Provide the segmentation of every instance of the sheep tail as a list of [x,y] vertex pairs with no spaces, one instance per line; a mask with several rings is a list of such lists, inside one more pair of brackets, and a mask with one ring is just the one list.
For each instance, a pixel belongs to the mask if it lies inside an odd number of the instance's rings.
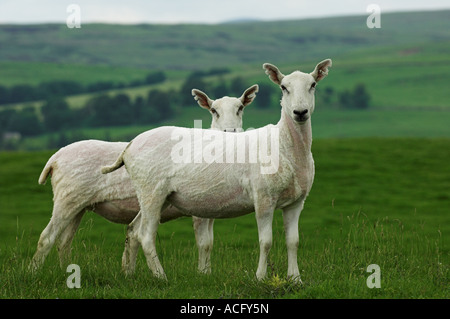
[[102,174],[107,174],[112,172],[116,170],[124,165],[124,162],[123,157],[126,151],[131,144],[133,142],[130,142],[126,147],[120,154],[115,163],[110,166],[103,166],[101,170]]
[[44,185],[45,184],[49,174],[51,174],[51,172],[53,169],[53,163],[54,165],[53,157],[51,157],[46,164],[40,175],[38,182],[40,185]]

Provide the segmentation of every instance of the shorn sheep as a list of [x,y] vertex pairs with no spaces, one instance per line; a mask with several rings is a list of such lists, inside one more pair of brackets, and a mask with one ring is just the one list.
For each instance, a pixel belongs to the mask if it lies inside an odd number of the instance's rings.
[[[281,118],[277,124],[239,133],[215,132],[211,134],[205,130],[170,127],[162,127],[142,133],[132,140],[113,165],[102,168],[102,173],[108,173],[125,165],[134,185],[141,208],[140,213],[130,225],[129,241],[141,243],[149,267],[156,277],[167,279],[156,252],[155,240],[161,213],[170,204],[187,214],[204,218],[229,218],[255,212],[260,246],[260,254],[256,277],[260,280],[266,277],[267,259],[272,243],[272,224],[274,209],[282,209],[288,255],[288,277],[297,282],[301,282],[297,261],[297,253],[299,241],[298,228],[299,217],[314,180],[314,163],[311,151],[312,137],[311,118],[315,105],[314,95],[316,84],[326,76],[333,61],[328,59],[318,63],[312,73],[296,71],[288,75],[283,75],[276,66],[267,63],[262,66],[271,80],[282,89]],[[136,243],[126,245],[125,250],[137,249]],[[269,147],[270,140],[270,162],[264,153]],[[136,252],[128,252],[135,257]]]
[[[86,140],[73,143],[60,149],[48,160],[39,178],[39,183],[44,184],[48,176],[51,175],[54,205],[51,220],[41,234],[31,265],[32,269],[36,269],[40,267],[57,239],[59,238],[59,245],[58,249],[61,265],[65,262],[70,253],[71,244],[76,231],[85,212],[89,210],[94,212],[115,223],[128,224],[133,220],[139,211],[139,203],[126,169],[121,169],[109,175],[102,175],[100,171],[101,167],[114,161],[128,144],[123,142],[107,142],[95,140]],[[192,94],[200,106],[210,111],[212,118],[211,129],[225,131],[236,131],[242,129],[243,108],[252,102],[259,87],[255,85],[246,90],[240,98],[228,97],[212,100],[200,90],[193,89]],[[193,222],[199,253],[199,271],[206,273],[210,272],[210,256],[213,240],[213,219],[204,219],[195,217]],[[166,209],[161,215],[161,222],[165,222],[184,215],[179,209],[172,206]]]

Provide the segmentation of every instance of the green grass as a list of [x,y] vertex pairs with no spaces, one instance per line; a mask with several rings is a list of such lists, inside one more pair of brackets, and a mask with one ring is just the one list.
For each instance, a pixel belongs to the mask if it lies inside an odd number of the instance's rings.
[[[450,105],[450,92],[441,88],[450,83],[450,75],[449,52],[444,50],[442,43],[420,43],[414,45],[381,47],[376,49],[370,48],[361,49],[348,56],[326,56],[333,59],[333,65],[328,78],[319,84],[317,94],[325,87],[331,87],[337,92],[353,89],[356,84],[364,83],[371,97],[371,105],[375,107],[394,108],[430,108],[447,109]],[[150,72],[144,69],[122,68],[112,66],[72,65],[62,65],[46,63],[14,62],[0,62],[0,67],[5,74],[4,79],[21,83],[37,84],[38,79],[44,80],[38,75],[45,70],[46,80],[56,79],[75,80],[82,83],[91,82],[95,79],[128,83],[133,80],[143,78]],[[221,81],[228,82],[237,77],[242,77],[249,85],[254,83],[265,84],[270,83],[261,67],[262,63],[251,62],[245,65],[238,65],[230,68],[230,73],[220,76],[209,76],[205,82],[216,85]],[[187,75],[187,71],[174,71],[166,70],[168,79],[164,83],[131,88],[108,90],[109,94],[127,93],[132,99],[138,96],[146,96],[149,90],[156,88],[168,91],[179,89]],[[281,71],[287,74],[298,69],[307,72],[312,71],[319,58],[300,60],[296,64],[284,62],[278,65]],[[98,94],[98,92],[69,96],[67,100],[70,106],[76,108],[83,106],[88,99]],[[20,108],[31,103],[19,103],[7,106]]]
[[[300,219],[299,267],[304,284],[300,286],[285,280],[287,260],[281,211],[275,213],[273,226],[274,242],[270,255],[268,280],[261,283],[254,280],[259,250],[254,214],[234,219],[216,221],[214,249],[212,255],[212,276],[202,276],[196,272],[197,254],[191,220],[187,217],[159,226],[157,250],[169,280],[166,284],[152,277],[140,252],[135,276],[125,278],[120,269],[126,226],[113,224],[92,213],[87,213],[75,238],[71,262],[81,266],[81,289],[68,289],[65,282],[69,274],[59,266],[56,249],[52,250],[42,270],[32,275],[27,269],[41,232],[49,221],[52,206],[50,182],[45,186],[37,185],[37,179],[51,152],[1,152],[0,158],[0,298],[449,298],[449,188],[450,129],[448,124],[450,71],[449,62],[449,10],[438,12],[383,14],[382,29],[370,30],[365,25],[366,16],[292,21],[221,25],[136,26],[86,25],[80,30],[69,30],[64,25],[0,26],[0,45],[5,43],[0,53],[0,85],[31,84],[60,79],[76,80],[84,84],[105,80],[123,82],[140,79],[156,69],[165,71],[168,79],[157,87],[169,90],[177,89],[192,70],[208,70],[213,67],[228,67],[232,72],[219,77],[208,77],[207,82],[229,81],[241,75],[247,83],[271,83],[260,66],[265,62],[275,63],[285,74],[294,70],[311,71],[318,61],[329,57],[334,60],[329,76],[317,87],[317,96],[326,85],[339,92],[363,82],[372,96],[371,107],[368,111],[342,111],[323,105],[318,97],[313,118],[313,151],[316,167],[315,182]],[[77,137],[118,140],[128,140],[153,126],[80,129],[64,134]],[[278,96],[271,109],[258,111],[253,105],[245,110],[244,127],[258,127],[279,121]],[[194,119],[203,119],[204,128],[210,125],[210,115],[196,106],[191,108],[176,106],[177,119],[157,124],[192,127]],[[381,289],[368,289],[366,267],[377,263],[381,269]],[[24,139],[20,149],[43,149],[55,135],[45,135]],[[151,86],[108,91],[108,94],[124,92],[133,97],[146,95]],[[72,108],[81,107],[92,95],[84,94],[67,98]],[[24,104],[6,106],[21,108]]]
[[[262,62],[276,63],[286,73],[298,68],[307,71],[311,70],[319,60],[333,58],[332,74],[335,81],[325,84],[340,90],[352,88],[356,82],[364,82],[373,96],[373,106],[431,106],[448,107],[449,93],[441,88],[450,82],[449,73],[449,10],[431,12],[416,12],[383,14],[383,27],[379,29],[367,29],[366,16],[344,17],[291,21],[255,22],[239,24],[199,25],[113,25],[89,24],[78,30],[70,30],[63,24],[18,26],[0,25],[0,44],[6,44],[0,54],[0,85],[29,84],[35,85],[43,81],[60,80],[75,80],[85,84],[100,81],[129,82],[143,77],[156,69],[166,72],[169,80],[163,87],[171,86],[172,80],[184,79],[190,71],[224,67],[232,70],[232,76],[241,76],[257,83],[266,78],[261,68]],[[232,78],[229,74],[223,78]]]
[[[273,225],[274,242],[270,255],[268,280],[261,283],[254,279],[258,257],[258,244],[256,224],[253,214],[230,220],[216,220],[214,249],[212,255],[212,276],[203,276],[196,273],[197,255],[191,220],[186,218],[159,225],[157,247],[161,261],[169,280],[167,284],[153,278],[140,251],[135,275],[127,279],[120,271],[121,256],[126,227],[110,223],[90,212],[86,215],[75,238],[71,262],[81,266],[81,289],[68,289],[65,282],[69,274],[59,266],[56,249],[53,249],[42,270],[35,274],[28,273],[27,266],[34,251],[40,233],[49,220],[52,204],[50,182],[45,186],[37,185],[37,178],[51,152],[0,152],[0,237],[0,298],[448,298],[449,254],[448,238],[450,222],[448,212],[450,201],[448,190],[450,186],[449,159],[450,139],[363,138],[359,139],[315,139],[313,145],[316,168],[315,182],[300,219],[299,267],[304,284],[299,286],[285,280],[287,263],[281,212],[276,212]],[[381,269],[381,289],[367,289],[366,280],[370,273],[365,271],[370,264],[378,264]]]
[[[68,29],[65,24],[25,25],[27,26],[5,25],[0,26],[0,44],[4,44],[0,53],[0,61],[48,62],[60,64],[76,64],[109,65],[147,69],[171,69],[186,70],[199,69],[204,70],[213,67],[227,67],[257,62],[289,63],[349,54],[361,48],[374,49],[381,46],[400,45],[424,42],[428,43],[449,41],[449,9],[430,12],[383,13],[382,29],[368,29],[366,23],[367,15],[291,21],[277,21],[208,25],[195,24],[169,25],[128,25],[86,24],[80,29]],[[2,78],[0,82],[9,81]]]
[[[273,85],[261,69],[262,62],[276,63],[285,74],[297,69],[307,72],[312,70],[317,62],[324,58],[333,58],[333,64],[328,77],[318,85],[313,129],[315,138],[358,137],[450,137],[449,115],[450,109],[450,91],[446,89],[450,83],[448,11],[435,12],[383,14],[383,28],[372,31],[365,26],[365,17],[354,17],[272,22],[256,22],[245,24],[245,33],[241,24],[219,25],[187,25],[169,26],[147,25],[124,26],[110,25],[86,25],[80,32],[69,30],[62,25],[12,26],[0,26],[0,44],[12,34],[16,36],[15,41],[0,53],[0,84],[9,85],[24,83],[35,85],[41,82],[59,79],[79,81],[84,84],[105,80],[130,83],[157,69],[164,70],[168,79],[162,84],[112,90],[103,93],[111,94],[126,93],[133,99],[139,96],[146,97],[149,90],[155,88],[177,92],[189,73],[194,70],[206,71],[213,67],[226,67],[231,71],[225,75],[208,77],[204,80],[213,87],[222,81],[229,83],[238,75],[249,85],[256,83]],[[345,90],[351,90],[359,83],[363,83],[371,97],[370,108],[365,111],[340,110],[324,104],[321,99],[327,86],[335,90],[335,96]],[[81,128],[64,133],[71,141],[90,138],[128,141],[153,125],[135,127]],[[279,121],[279,96],[274,95],[272,108],[260,111],[253,105],[245,110],[244,127],[259,127]],[[192,107],[177,105],[174,119],[156,125],[176,125],[192,127],[194,119],[203,119],[206,127],[210,122],[209,115],[192,101]],[[58,133],[22,138],[17,148],[23,150],[47,149],[50,139],[58,141]],[[99,93],[66,97],[71,108],[80,108],[91,98]],[[39,109],[43,101],[1,106],[1,108],[21,108],[31,105]],[[23,50],[30,47],[42,47],[32,56]],[[205,92],[216,99],[211,88]]]
[[97,82],[104,81],[119,83],[128,83],[134,80],[141,80],[152,71],[149,70],[129,67],[118,67],[103,65],[70,64],[45,62],[11,61],[0,61],[0,67],[2,76],[1,85],[11,86],[21,84],[27,84],[36,86],[43,82],[47,82],[61,79],[74,81],[85,85]]
[[[443,88],[450,83],[450,67],[448,54],[439,42],[428,46],[411,47],[407,45],[400,45],[380,48],[373,50],[369,48],[356,51],[350,55],[333,58],[333,66],[328,77],[318,86],[316,108],[313,120],[314,124],[314,134],[315,138],[347,137],[450,137],[450,128],[448,124],[450,100],[450,91]],[[364,83],[371,97],[369,110],[360,111],[337,109],[325,104],[321,98],[325,93],[325,87],[331,87],[335,92],[335,101],[339,92],[353,89],[357,83]],[[130,140],[153,125],[135,127],[85,128],[75,129],[64,134],[88,138],[119,140]],[[264,73],[260,64],[252,63],[241,67],[237,66],[230,68],[231,72],[225,75],[207,77],[206,82],[216,85],[221,81],[229,81],[241,75],[248,86],[255,83],[273,85]],[[244,117],[244,127],[258,127],[277,122],[279,118],[279,97],[274,93],[272,106],[266,110],[261,110],[252,104],[246,109]],[[125,92],[133,99],[138,96],[147,97],[149,89],[179,90],[187,73],[183,71],[169,71],[168,80],[161,84],[116,90],[105,92],[111,95]],[[197,106],[192,99],[192,107],[175,105],[176,118],[156,125],[176,125],[192,127],[194,119],[203,119],[206,127],[210,122],[209,114]],[[46,149],[50,138],[57,139],[58,134],[44,134],[39,136],[22,139],[18,149],[27,150]],[[87,76],[96,74],[114,77],[117,68],[108,68],[97,66],[86,66],[78,69],[77,65],[63,67],[69,77],[73,74],[86,71]],[[66,100],[72,108],[80,108],[91,98],[99,93],[70,96]],[[299,69],[305,71],[312,70],[316,61],[312,61],[299,64],[281,64],[280,69],[286,73]],[[22,108],[30,104],[39,108],[43,102],[11,104],[3,107]],[[125,69],[128,77],[134,76],[134,68]],[[49,70],[58,69],[57,65],[48,64]],[[206,91],[212,98],[216,98],[211,90]],[[25,69],[19,68],[16,74],[21,74]]]

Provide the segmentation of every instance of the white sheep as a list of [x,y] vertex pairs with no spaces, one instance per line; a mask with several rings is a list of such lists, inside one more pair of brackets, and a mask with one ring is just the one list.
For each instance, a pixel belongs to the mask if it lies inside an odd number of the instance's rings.
[[[267,63],[263,65],[266,73],[273,82],[279,85],[282,91],[281,109],[281,118],[278,123],[242,133],[210,132],[203,130],[172,127],[162,127],[142,133],[132,140],[113,165],[103,168],[101,172],[106,173],[113,171],[124,164],[133,182],[141,208],[140,213],[130,225],[129,241],[133,243],[126,246],[126,250],[137,249],[136,241],[141,244],[149,267],[155,276],[166,279],[164,271],[159,261],[155,245],[155,239],[161,212],[169,205],[177,207],[186,214],[206,218],[228,218],[255,212],[259,234],[260,254],[256,277],[262,280],[266,275],[268,254],[272,243],[272,227],[273,213],[275,209],[282,209],[288,254],[288,276],[296,281],[301,282],[297,263],[298,235],[298,220],[306,198],[312,186],[314,177],[314,163],[311,151],[312,137],[311,122],[310,118],[315,106],[314,95],[316,83],[325,77],[332,62],[328,59],[319,63],[310,74],[297,71],[285,76],[273,65]],[[261,150],[268,150],[268,140],[271,144],[271,155],[278,154],[269,168]],[[246,152],[246,161],[239,161],[239,153],[243,148]],[[215,161],[206,160],[206,156],[213,149]],[[254,149],[259,157],[257,161],[252,160]],[[186,156],[177,157],[180,150],[187,152]],[[129,252],[130,255],[135,257],[136,252]]]
[[[109,142],[94,140],[87,140],[74,143],[60,149],[48,160],[39,178],[39,183],[44,184],[48,176],[51,175],[54,205],[51,220],[41,234],[31,266],[35,270],[42,264],[55,242],[59,238],[59,244],[58,251],[62,265],[69,255],[72,240],[84,214],[88,210],[92,211],[115,223],[128,224],[133,220],[139,211],[139,202],[126,170],[122,169],[108,175],[101,175],[100,168],[118,157],[128,143],[120,142]],[[212,100],[200,90],[193,89],[192,94],[202,108],[209,110],[212,116],[211,129],[234,131],[242,129],[243,108],[252,102],[259,87],[255,85],[246,90],[240,98],[228,97]],[[204,219],[195,217],[193,222],[199,253],[199,271],[210,273],[210,254],[213,242],[213,219]],[[184,215],[179,209],[172,206],[166,209],[161,215],[161,222],[165,222]],[[126,254],[122,262],[126,263]]]

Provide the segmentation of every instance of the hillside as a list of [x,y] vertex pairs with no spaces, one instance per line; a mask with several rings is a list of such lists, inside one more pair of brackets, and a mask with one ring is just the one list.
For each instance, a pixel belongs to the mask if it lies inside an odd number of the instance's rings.
[[[182,92],[181,88],[193,71],[226,70],[218,75],[203,75],[203,86],[194,86],[205,91],[213,98],[220,98],[217,88],[221,83],[229,87],[238,78],[242,79],[240,93],[248,86],[257,83],[261,85],[261,93],[244,117],[244,127],[257,127],[276,122],[279,117],[279,92],[263,72],[260,64],[267,62],[276,63],[285,74],[297,69],[309,72],[319,60],[330,57],[334,61],[329,77],[318,86],[314,124],[314,137],[365,137],[369,136],[450,137],[448,122],[450,107],[450,91],[446,89],[450,84],[450,11],[382,14],[382,29],[367,29],[365,16],[270,22],[252,21],[213,25],[124,25],[86,24],[80,29],[69,29],[64,25],[0,25],[0,90],[22,85],[21,92],[26,91],[26,85],[38,88],[46,81],[70,81],[78,85],[87,86],[102,82],[110,82],[115,86],[101,91],[76,93],[63,96],[71,110],[81,109],[100,94],[108,94],[111,98],[124,93],[133,104],[138,98],[146,98],[151,90],[161,90],[169,94],[176,116],[146,125],[142,123],[97,125],[72,125],[59,132],[28,133],[13,149],[39,149],[56,146],[48,141],[60,140],[60,145],[82,138],[94,138],[112,140],[128,140],[143,130],[164,124],[191,126],[193,118],[210,121],[209,114],[198,108],[190,96],[190,89]],[[14,120],[14,112],[35,110],[42,123],[41,107],[45,104],[44,98],[0,105],[0,132],[21,131],[7,124]],[[370,97],[370,108],[363,110],[342,109],[338,106],[341,96],[362,84]],[[165,73],[165,79],[163,83],[127,86],[158,70]],[[269,109],[260,109],[257,105],[267,87],[272,90]],[[149,103],[148,108],[156,107]],[[78,119],[80,115],[70,116]]]
[[[81,29],[69,29],[63,24],[31,25],[0,25],[0,61],[19,62],[42,62],[64,64],[81,64],[154,69],[175,69],[179,70],[206,69],[214,67],[228,67],[241,64],[258,64],[268,61],[281,64],[295,63],[325,58],[329,56],[343,56],[359,50],[406,45],[424,46],[428,43],[450,41],[450,11],[399,13],[382,14],[382,29],[369,29],[366,25],[367,16],[357,16],[291,21],[259,22],[248,22],[212,25],[121,25],[91,24],[83,25]],[[447,48],[441,54],[449,53]]]
[[[369,29],[366,25],[367,15],[290,21],[241,21],[212,25],[127,25],[83,24],[81,29],[68,29],[65,24],[19,25],[0,25],[0,239],[0,298],[181,298],[223,299],[282,298],[290,299],[313,298],[448,298],[449,259],[450,107],[450,10],[431,12],[382,13],[382,29]],[[28,268],[41,232],[49,221],[53,205],[51,181],[39,186],[37,180],[46,162],[55,150],[77,140],[90,139],[129,141],[142,132],[162,125],[193,126],[195,120],[203,120],[203,128],[209,127],[212,114],[198,106],[191,95],[192,88],[202,89],[213,100],[224,95],[237,96],[255,82],[261,87],[254,102],[244,109],[243,129],[259,127],[279,121],[281,89],[264,74],[262,62],[274,63],[285,75],[297,69],[309,73],[318,62],[326,58],[334,60],[329,75],[317,85],[312,123],[315,173],[314,184],[299,221],[300,240],[298,260],[303,286],[286,279],[287,259],[283,213],[276,211],[273,222],[273,245],[269,256],[268,281],[257,282],[254,276],[258,260],[258,232],[253,214],[237,218],[216,220],[214,227],[214,246],[211,259],[212,273],[206,277],[196,271],[198,256],[191,218],[181,218],[158,227],[157,250],[170,281],[163,283],[152,276],[140,251],[135,276],[124,276],[120,266],[127,226],[107,222],[99,215],[87,211],[74,238],[72,255],[69,261],[82,269],[82,289],[67,289],[68,273],[59,263],[57,246],[52,249],[41,272],[30,272]],[[375,264],[381,268],[382,289],[368,289],[368,266]]]
[[[52,207],[52,188],[49,180],[45,186],[37,184],[38,177],[51,152],[0,152],[0,209],[2,213],[0,255],[0,298],[218,298],[222,296],[236,298],[448,298],[449,252],[448,234],[450,226],[448,210],[450,199],[448,192],[450,186],[448,153],[450,139],[388,139],[334,139],[314,141],[313,147],[316,170],[314,185],[300,217],[299,265],[304,285],[299,288],[255,283],[254,276],[259,252],[256,222],[253,214],[237,218],[216,220],[214,226],[214,245],[212,253],[212,274],[204,278],[197,271],[197,252],[191,218],[183,218],[160,225],[158,229],[158,251],[169,278],[169,283],[162,283],[153,278],[140,251],[135,276],[124,276],[121,272],[121,259],[126,226],[110,223],[95,213],[87,212],[74,239],[71,262],[80,265],[82,271],[82,289],[67,289],[65,284],[68,275],[65,268],[60,268],[56,246],[52,249],[43,270],[35,274],[26,270],[35,250],[40,233],[48,223]],[[286,274],[287,260],[282,214],[278,212],[274,214],[273,228],[274,243],[271,250],[269,274],[283,280]],[[382,268],[382,289],[367,289],[365,268],[374,262]]]

